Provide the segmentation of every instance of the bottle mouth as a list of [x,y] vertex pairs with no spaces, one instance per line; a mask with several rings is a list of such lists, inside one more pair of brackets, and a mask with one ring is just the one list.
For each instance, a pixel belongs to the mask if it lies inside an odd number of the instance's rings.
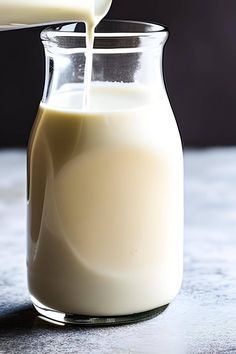
[[[167,27],[159,24],[138,21],[122,20],[102,20],[97,26],[95,30],[95,38],[98,37],[136,37],[159,36],[161,32],[168,33]],[[42,31],[41,36],[42,40],[47,40],[56,35],[59,36],[69,36],[86,37],[86,32],[84,23],[71,23],[69,24],[65,24],[52,26],[48,27]]]
[[[136,52],[159,47],[165,43],[168,36],[168,29],[163,25],[145,22],[122,20],[102,20],[95,29],[94,38],[94,46],[93,51],[102,53],[115,52]],[[51,51],[68,51],[81,52],[86,51],[86,34],[85,25],[82,23],[69,23],[71,24],[66,24],[51,26],[43,30],[41,34],[41,38],[45,47]]]

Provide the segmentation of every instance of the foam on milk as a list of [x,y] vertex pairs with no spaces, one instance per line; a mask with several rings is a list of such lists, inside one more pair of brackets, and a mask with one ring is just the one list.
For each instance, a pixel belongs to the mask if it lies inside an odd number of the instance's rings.
[[82,111],[83,101],[82,93],[75,90],[75,85],[68,85],[46,103],[41,105],[31,141],[29,153],[30,170],[29,193],[29,231],[28,272],[30,293],[41,303],[62,312],[97,316],[122,315],[149,310],[170,302],[178,292],[181,283],[182,265],[182,174],[181,145],[176,132],[177,128],[172,116],[164,115],[154,92],[135,84],[101,83],[93,83],[91,89],[91,103],[89,112]]

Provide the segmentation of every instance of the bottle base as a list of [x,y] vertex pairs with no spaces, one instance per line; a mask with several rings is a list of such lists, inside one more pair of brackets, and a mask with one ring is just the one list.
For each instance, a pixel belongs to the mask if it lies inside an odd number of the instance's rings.
[[159,315],[167,308],[169,304],[147,311],[128,315],[114,316],[100,316],[96,317],[74,314],[65,313],[57,311],[47,307],[31,296],[31,300],[35,308],[40,315],[41,318],[46,321],[50,321],[54,323],[63,324],[68,324],[84,326],[109,326],[129,324],[135,323],[151,319]]

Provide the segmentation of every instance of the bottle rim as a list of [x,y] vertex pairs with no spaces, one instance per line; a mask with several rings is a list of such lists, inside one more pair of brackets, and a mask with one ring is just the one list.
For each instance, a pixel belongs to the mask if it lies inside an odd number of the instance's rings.
[[[100,24],[96,27],[94,35],[95,35],[95,38],[100,37],[146,37],[155,35],[158,36],[159,34],[164,32],[167,33],[169,32],[167,27],[161,24],[148,22],[128,20],[116,20],[113,19],[109,20],[102,20]],[[82,23],[76,23],[72,22],[74,23],[70,23],[59,25],[53,25],[46,28],[41,32],[41,40],[51,40],[52,36],[65,36],[86,37],[86,33],[84,27]],[[119,30],[108,31],[110,26],[113,30],[116,26]],[[105,27],[105,31],[103,30]]]
[[[159,24],[146,22],[125,20],[102,20],[95,29],[94,38],[94,44],[93,53],[121,53],[136,52],[159,47],[165,43],[169,33],[167,27]],[[46,49],[51,52],[55,51],[70,52],[86,52],[86,36],[85,25],[82,23],[70,23],[68,24],[62,24],[48,27],[41,32],[41,39]]]

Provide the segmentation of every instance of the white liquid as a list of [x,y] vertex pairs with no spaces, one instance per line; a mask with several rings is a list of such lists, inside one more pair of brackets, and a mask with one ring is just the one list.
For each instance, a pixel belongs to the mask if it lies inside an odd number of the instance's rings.
[[92,84],[90,112],[81,112],[83,97],[68,84],[67,90],[54,96],[47,104],[42,104],[29,155],[30,167],[29,212],[31,216],[29,253],[29,285],[31,294],[44,305],[63,312],[97,316],[129,314],[148,310],[169,303],[179,291],[182,274],[182,157],[181,146],[173,117],[160,110],[154,93],[141,87],[130,84]]
[[94,33],[94,28],[91,28],[89,34],[87,28],[86,48],[85,72],[84,77],[84,84],[83,103],[83,110],[85,110],[85,111],[90,109],[90,89],[92,77],[93,63],[93,53]]

